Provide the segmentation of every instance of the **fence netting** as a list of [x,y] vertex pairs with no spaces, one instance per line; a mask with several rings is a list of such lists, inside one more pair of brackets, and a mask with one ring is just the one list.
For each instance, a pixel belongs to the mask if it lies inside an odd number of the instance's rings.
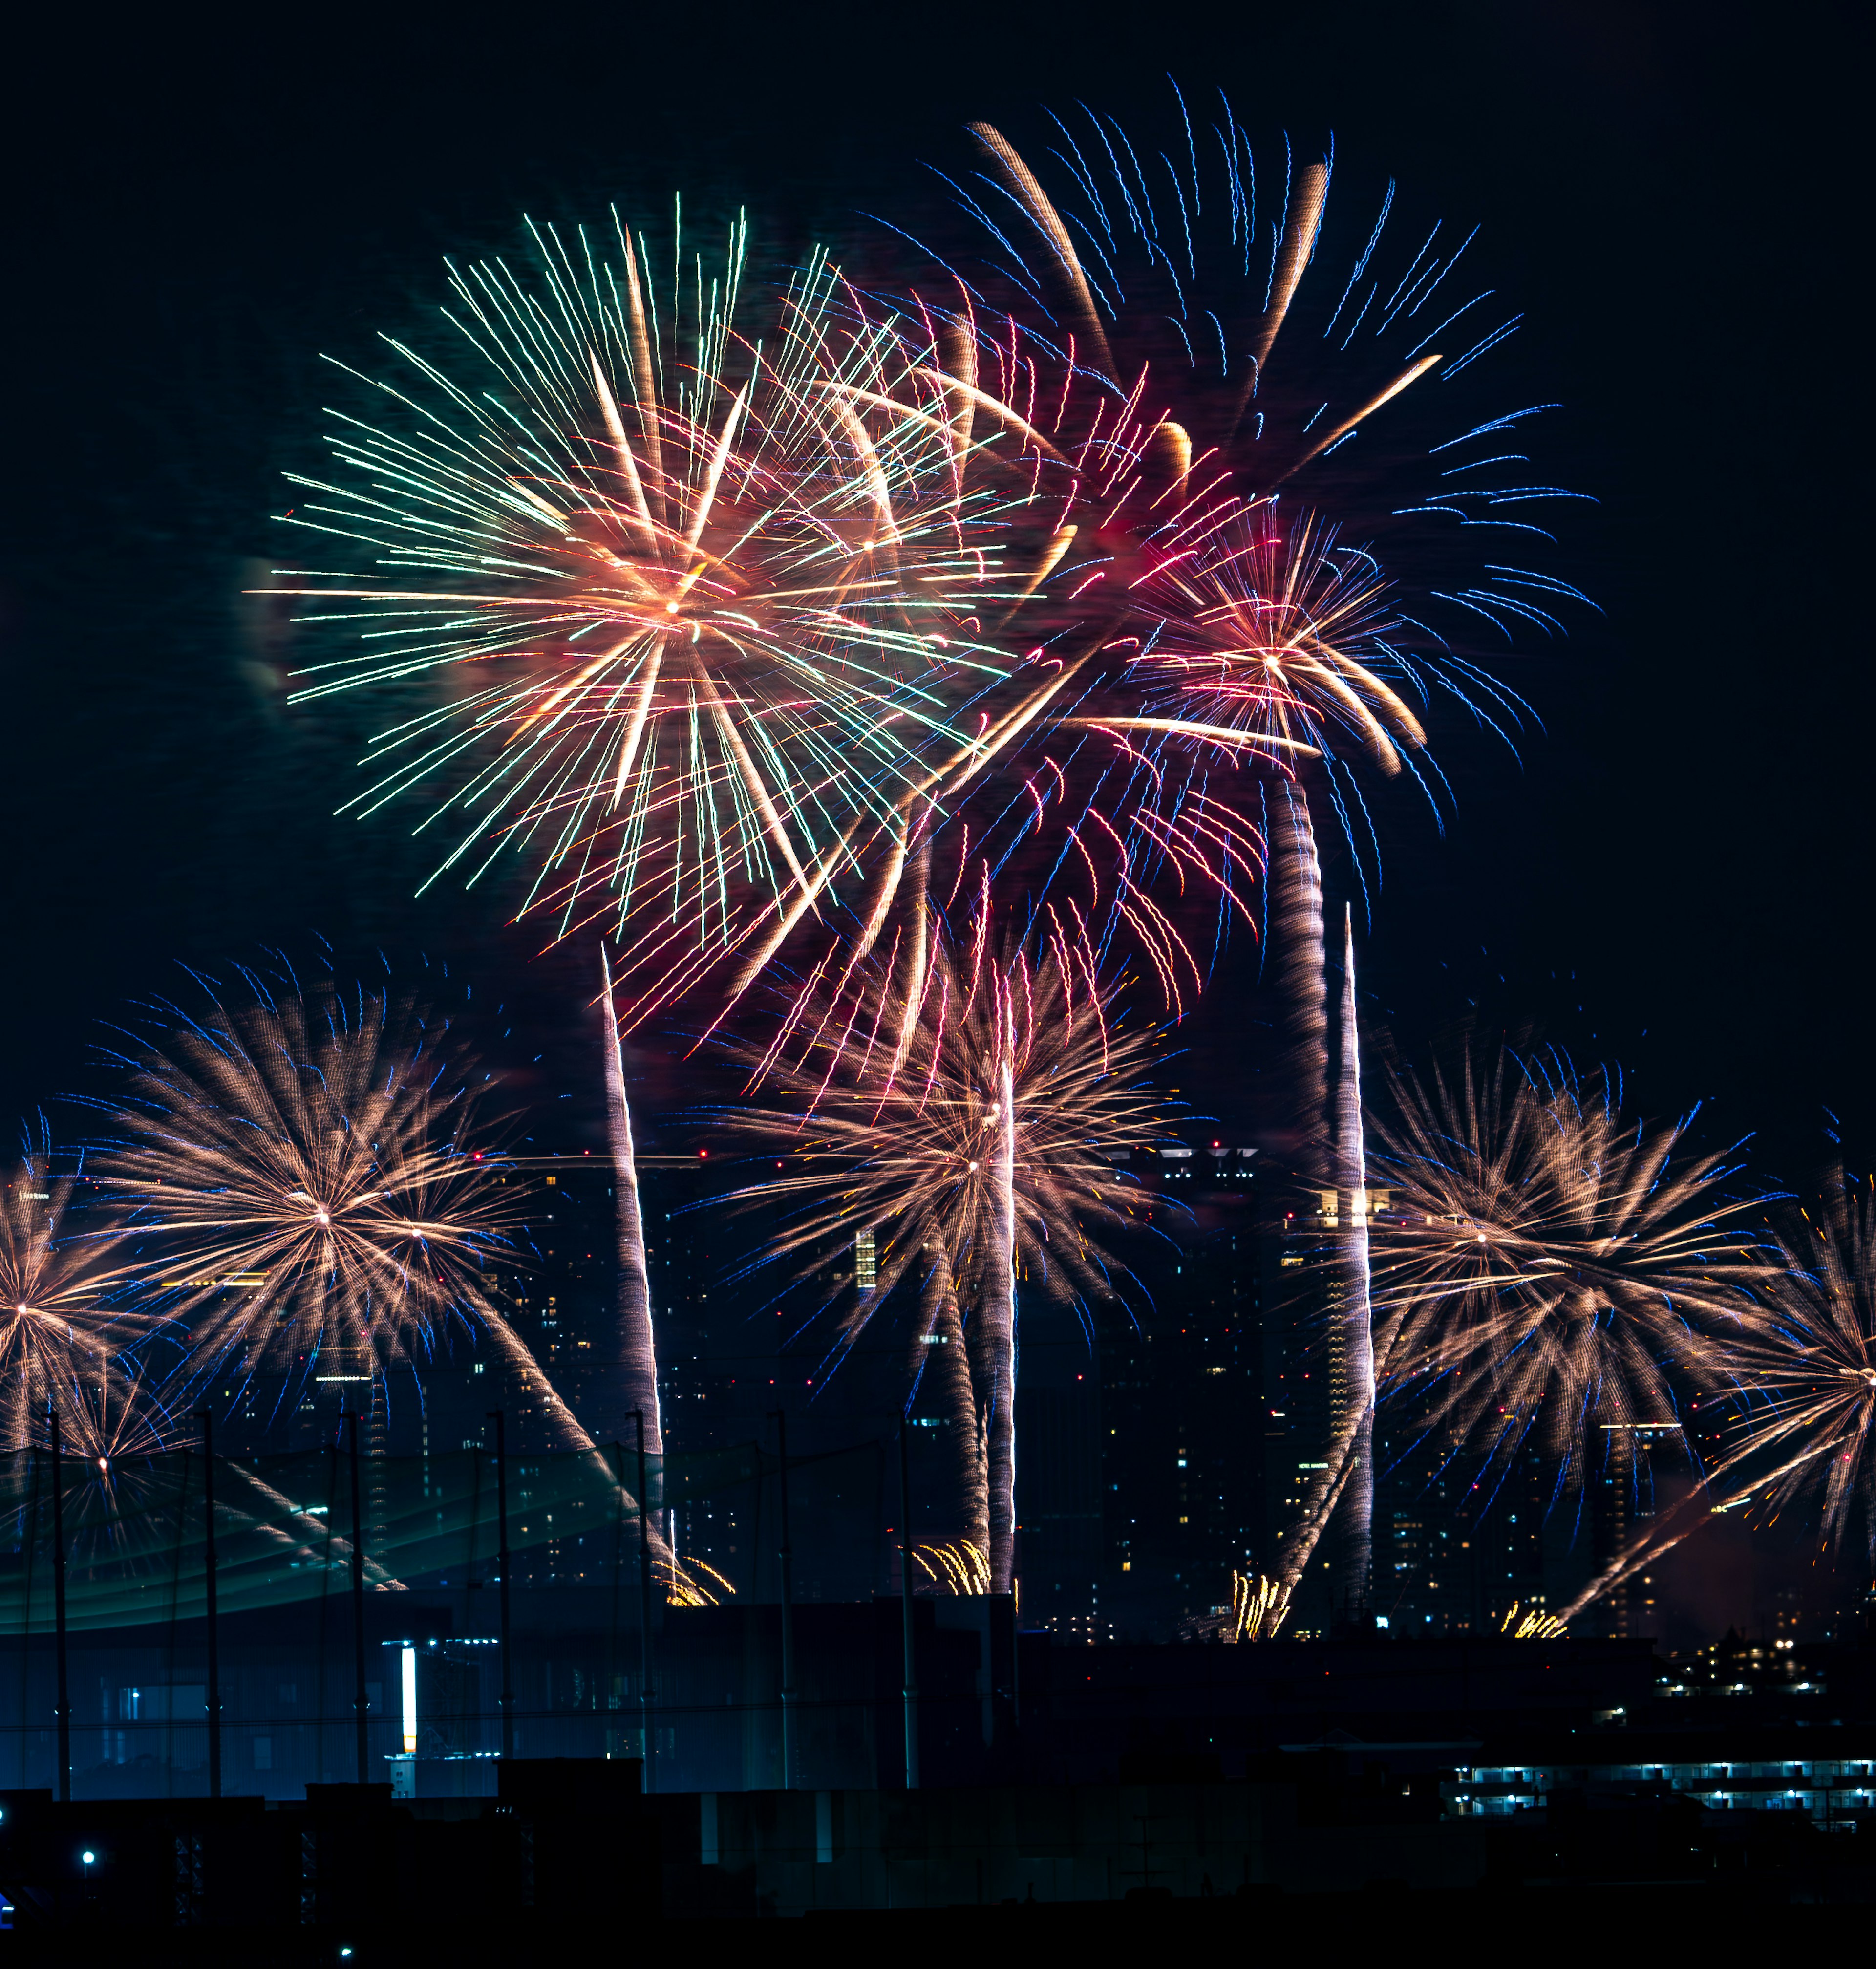
[[[342,1447],[215,1460],[211,1481],[201,1452],[186,1450],[100,1464],[62,1458],[56,1511],[50,1454],[34,1449],[0,1457],[0,1633],[48,1633],[54,1624],[54,1537],[63,1542],[67,1625],[74,1630],[190,1620],[205,1612],[210,1491],[219,1611],[229,1615],[351,1590],[355,1541],[368,1590],[456,1589],[494,1577],[503,1538],[501,1474],[494,1454],[476,1448],[434,1455],[349,1457]],[[775,1456],[752,1444],[645,1459],[645,1487],[653,1506],[643,1529],[662,1597],[694,1591],[707,1601],[773,1593],[760,1562],[779,1539]],[[506,1538],[517,1585],[635,1573],[640,1561],[640,1464],[633,1451],[614,1445],[589,1451],[509,1457],[506,1475]],[[831,1537],[838,1592],[867,1594],[880,1585],[880,1446],[870,1444],[789,1461],[789,1480],[813,1570],[815,1545]],[[693,1559],[688,1533],[701,1525],[711,1533]]]

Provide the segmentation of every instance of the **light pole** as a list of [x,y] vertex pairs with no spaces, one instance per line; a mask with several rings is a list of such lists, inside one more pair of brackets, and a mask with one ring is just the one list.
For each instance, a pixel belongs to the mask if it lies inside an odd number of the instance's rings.
[[501,1656],[502,1757],[512,1761],[515,1753],[514,1725],[514,1699],[512,1682],[510,1635],[510,1560],[506,1476],[505,1411],[488,1411],[488,1418],[495,1422],[497,1486],[499,1589],[498,1601]]
[[57,1408],[50,1409],[50,1457],[54,1550],[53,1560],[56,1646],[57,1744],[60,1802],[71,1802],[70,1708],[69,1695],[66,1552],[63,1526],[62,1426]]
[[348,1416],[352,1543],[351,1564],[354,1620],[355,1747],[357,1781],[361,1786],[368,1781],[368,1700],[366,1677],[365,1584],[358,1442],[358,1417],[355,1412]]
[[795,1770],[795,1694],[792,1583],[792,1549],[790,1542],[785,1411],[772,1412],[777,1425],[781,1539],[779,1550],[781,1650],[782,1788],[792,1789]]
[[222,1788],[220,1685],[219,1682],[216,1565],[215,1542],[212,1425],[212,1413],[206,1409],[197,1412],[203,1430],[205,1504],[205,1607],[207,1627],[207,1685],[209,1774],[209,1796],[219,1799]]
[[914,1610],[912,1542],[909,1506],[909,1427],[902,1420],[899,1436],[899,1487],[902,1542],[902,1595],[906,1789],[919,1789],[919,1696],[915,1672]]
[[655,1750],[651,1680],[652,1669],[652,1577],[647,1492],[647,1473],[644,1412],[634,1410],[637,1447],[637,1504],[640,1529],[640,1585],[641,1627],[640,1669],[640,1705],[643,1787],[649,1793],[653,1788]]

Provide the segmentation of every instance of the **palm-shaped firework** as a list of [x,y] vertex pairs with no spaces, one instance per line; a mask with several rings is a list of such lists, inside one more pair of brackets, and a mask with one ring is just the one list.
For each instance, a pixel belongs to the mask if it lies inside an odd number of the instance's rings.
[[515,1192],[497,1182],[498,1160],[477,1136],[482,1082],[471,1075],[451,1038],[449,1023],[380,989],[300,994],[248,973],[245,996],[215,998],[190,1014],[173,1007],[154,1036],[135,1035],[129,1098],[115,1115],[116,1139],[99,1162],[128,1218],[121,1234],[156,1271],[149,1297],[189,1337],[186,1391],[268,1374],[290,1403],[309,1377],[337,1365],[370,1381],[374,1403],[384,1403],[395,1372],[418,1370],[456,1339],[485,1335],[533,1400],[555,1447],[587,1447],[586,1438],[481,1286],[481,1270],[515,1227]]
[[1139,718],[1114,720],[1113,729],[1163,730],[1193,741],[1298,757],[1334,755],[1352,745],[1369,753],[1386,773],[1398,773],[1402,749],[1424,746],[1426,735],[1417,712],[1381,673],[1389,637],[1400,631],[1378,563],[1367,551],[1341,547],[1334,531],[1307,514],[1287,524],[1268,507],[1239,518],[1205,555],[1168,556],[1136,588],[1136,605],[1155,625],[1125,673],[1143,709]]
[[[1024,660],[987,710],[980,747],[944,788],[949,842],[1000,863],[1031,835],[1043,838],[1033,874],[1094,913],[1173,870],[1182,889],[1201,874],[1228,900],[1256,837],[1241,821],[1243,769],[1289,774],[1317,754],[1346,826],[1359,832],[1343,754],[1367,754],[1391,774],[1426,741],[1421,712],[1437,692],[1502,729],[1523,710],[1467,650],[1473,637],[1561,628],[1554,609],[1578,591],[1528,560],[1553,537],[1540,521],[1570,494],[1519,470],[1518,428],[1540,410],[1446,388],[1518,326],[1489,316],[1490,290],[1459,293],[1472,236],[1390,229],[1394,187],[1341,248],[1324,245],[1331,161],[1293,161],[1287,143],[1272,182],[1222,97],[1211,129],[1195,127],[1183,100],[1172,144],[1154,152],[1091,110],[1055,125],[1027,155],[990,125],[972,125],[978,170],[953,184],[971,233],[915,290],[922,336],[907,372],[922,391],[938,385],[961,485],[977,484],[1009,536],[1004,561],[1022,599],[997,627]],[[1127,933],[1160,959],[1162,987],[1183,967],[1172,926],[1137,907]],[[1388,599],[1379,560],[1405,539],[1416,588]],[[1080,853],[1056,857],[1063,833],[1075,835]]]
[[800,1206],[759,1262],[790,1266],[803,1279],[823,1274],[857,1247],[870,1254],[867,1268],[837,1293],[840,1348],[847,1347],[902,1286],[917,1301],[914,1351],[922,1372],[934,1357],[961,1413],[965,1535],[987,1551],[993,1590],[1010,1591],[1014,1560],[1014,1405],[1018,1295],[1033,1290],[1081,1309],[1123,1298],[1127,1276],[1110,1255],[1113,1238],[1145,1218],[1151,1202],[1116,1165],[1165,1137],[1165,1110],[1142,1080],[1155,1056],[1155,1033],[1119,1025],[1114,994],[1097,989],[1077,949],[1065,942],[999,962],[981,942],[961,951],[941,935],[909,949],[895,945],[851,999],[822,1000],[804,992],[757,1068],[772,1098],[733,1114],[738,1129],[793,1149],[797,1169],[740,1193]]
[[342,540],[364,579],[328,576],[303,589],[364,624],[365,641],[309,675],[300,698],[405,689],[371,755],[382,776],[352,805],[368,813],[402,793],[429,787],[445,863],[475,877],[507,847],[533,864],[527,907],[552,911],[557,934],[591,920],[620,936],[640,1015],[736,949],[828,903],[904,833],[903,803],[928,751],[954,752],[954,709],[1003,667],[971,631],[1000,573],[978,540],[980,499],[957,485],[943,429],[899,401],[920,395],[897,336],[851,308],[839,273],[816,254],[774,307],[745,303],[746,227],[734,225],[720,260],[686,251],[680,232],[661,245],[615,221],[612,239],[534,231],[531,276],[495,261],[452,271],[453,353],[433,360],[393,343],[415,372],[382,427],[345,418],[332,439],[337,481],[296,480],[307,495],[290,518]]

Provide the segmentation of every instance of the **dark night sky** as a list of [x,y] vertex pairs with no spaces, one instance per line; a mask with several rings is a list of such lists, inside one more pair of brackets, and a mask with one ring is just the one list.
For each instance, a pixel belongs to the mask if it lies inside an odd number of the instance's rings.
[[[484,899],[409,894],[424,865],[397,834],[328,817],[351,781],[347,730],[285,708],[283,657],[239,592],[274,553],[280,470],[317,461],[321,351],[370,361],[370,337],[438,297],[439,256],[507,242],[518,213],[588,215],[614,197],[660,206],[672,187],[757,209],[783,250],[817,226],[851,232],[855,206],[910,213],[932,199],[915,160],[955,157],[959,123],[1084,95],[1126,120],[1168,68],[1197,90],[1222,83],[1259,137],[1337,135],[1343,164],[1484,224],[1495,274],[1529,314],[1518,363],[1570,407],[1544,463],[1604,503],[1573,535],[1579,574],[1608,617],[1513,673],[1548,722],[1517,770],[1475,746],[1448,761],[1463,802],[1447,840],[1416,819],[1396,831],[1366,977],[1410,1042],[1479,1001],[1489,1022],[1535,1020],[1583,1056],[1619,1055],[1656,1111],[1715,1095],[1722,1129],[1763,1128],[1781,1174],[1816,1150],[1818,1103],[1838,1107],[1859,1144],[1876,1121],[1860,994],[1868,670],[1848,562],[1861,359],[1848,345],[1847,23],[1811,5],[1729,18],[1710,9],[1597,4],[1200,9],[1004,8],[972,17],[850,8],[513,12],[404,24],[322,14],[43,35],[10,105],[8,507],[0,546],[6,907],[0,1114],[21,1111],[81,1082],[93,1021],[169,969],[320,929],[349,949],[442,953],[514,1001],[541,1033],[565,1032],[575,983]],[[1246,1084],[1236,972],[1191,1030],[1228,1116]]]
[[[171,11],[128,26],[89,11],[41,9],[33,38],[16,34],[6,125],[6,510],[0,516],[0,774],[8,825],[1,856],[0,1117],[87,1084],[97,1021],[196,965],[322,932],[358,959],[428,952],[516,1010],[483,1036],[545,1146],[581,1147],[598,1122],[586,976],[502,923],[496,897],[410,894],[429,864],[397,831],[329,817],[353,782],[356,727],[288,710],[283,683],[294,653],[241,593],[280,556],[280,472],[318,465],[324,352],[374,367],[373,334],[407,326],[440,297],[440,258],[510,245],[519,216],[589,217],[608,203],[749,203],[776,254],[858,232],[856,207],[912,216],[937,203],[917,159],[954,160],[961,123],[1084,96],[1124,121],[1163,109],[1167,69],[1197,94],[1223,84],[1259,141],[1337,138],[1338,183],[1396,175],[1419,202],[1483,227],[1495,281],[1528,312],[1511,372],[1569,408],[1546,440],[1546,474],[1601,499],[1571,530],[1572,570],[1607,615],[1507,667],[1547,720],[1517,768],[1476,743],[1442,749],[1462,802],[1445,840],[1421,816],[1399,817],[1365,960],[1369,996],[1411,1046],[1460,1016],[1541,1030],[1585,1058],[1618,1056],[1650,1112],[1702,1098],[1721,1137],[1760,1130],[1764,1172],[1800,1180],[1823,1154],[1820,1103],[1842,1112],[1853,1154],[1876,1140],[1876,1073],[1862,1041],[1871,670],[1855,549],[1867,355],[1855,346],[1850,20],[1813,0],[1754,12],[1601,1],[1375,5],[1302,7],[536,8],[497,15]],[[1241,947],[1186,1034],[1197,1057],[1178,1077],[1232,1123],[1247,1114],[1261,1046]],[[690,1098],[656,1046],[640,1054],[649,1108]],[[1719,1577],[1709,1568],[1668,1590],[1691,1608]]]

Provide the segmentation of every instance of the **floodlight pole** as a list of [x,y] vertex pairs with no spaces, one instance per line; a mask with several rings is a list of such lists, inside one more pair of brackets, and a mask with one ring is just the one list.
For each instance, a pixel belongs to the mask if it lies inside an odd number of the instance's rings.
[[355,1718],[357,1782],[361,1786],[368,1781],[369,1755],[365,1601],[365,1565],[363,1547],[358,1414],[354,1411],[347,1415],[351,1490],[352,1536],[351,1568],[352,1587],[355,1666]]
[[219,1799],[222,1789],[221,1714],[216,1563],[215,1540],[212,1428],[212,1413],[206,1408],[197,1412],[202,1430],[204,1465],[205,1521],[204,1581],[207,1642],[207,1699],[209,1796]]
[[899,1436],[899,1472],[904,1717],[905,1721],[905,1780],[907,1790],[919,1789],[919,1698],[915,1668],[912,1541],[909,1510],[909,1425],[902,1421]]
[[643,1789],[648,1792],[653,1789],[655,1747],[653,1735],[652,1684],[652,1617],[653,1600],[644,1412],[640,1409],[633,1411],[637,1439],[637,1507],[640,1529],[640,1587],[641,1629],[640,1705],[640,1708]]
[[500,1573],[498,1601],[501,1661],[501,1757],[511,1760],[515,1755],[514,1698],[512,1682],[509,1536],[506,1479],[505,1411],[488,1412],[495,1425],[497,1485],[498,1545]]
[[781,1539],[779,1550],[781,1668],[782,1789],[792,1789],[794,1779],[796,1727],[794,1637],[792,1611],[792,1549],[790,1541],[785,1411],[772,1412],[777,1425]]
[[53,1557],[56,1656],[56,1712],[59,1797],[62,1803],[71,1802],[70,1713],[68,1672],[66,1553],[63,1526],[62,1493],[62,1428],[58,1409],[54,1405],[49,1409],[54,1553]]

